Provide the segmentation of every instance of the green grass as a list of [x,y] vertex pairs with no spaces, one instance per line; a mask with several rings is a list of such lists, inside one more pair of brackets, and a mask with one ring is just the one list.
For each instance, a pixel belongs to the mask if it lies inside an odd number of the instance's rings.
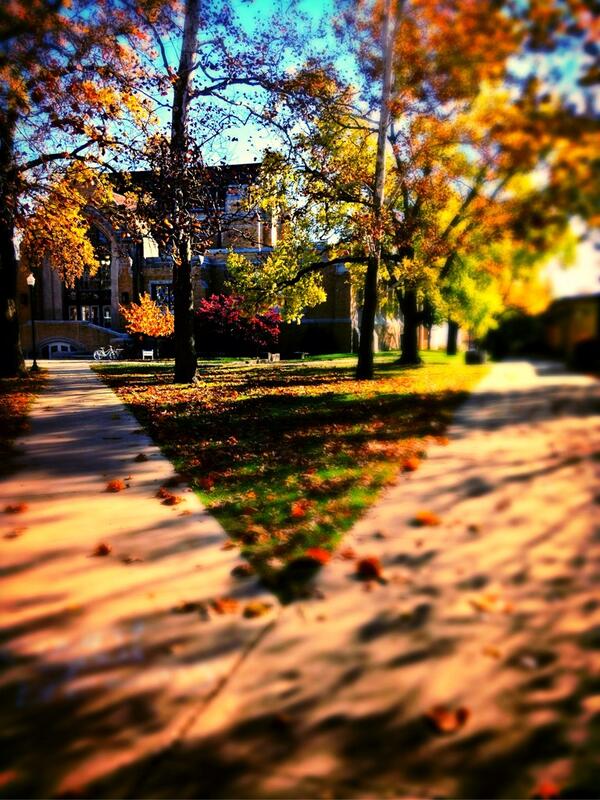
[[376,380],[359,382],[354,379],[355,358],[344,354],[271,364],[249,364],[242,361],[201,361],[198,384],[191,386],[172,384],[172,362],[136,363],[104,363],[95,367],[130,407],[237,544],[263,578],[273,581],[311,547],[333,550],[348,529],[410,459],[422,459],[433,439],[442,435],[457,404],[488,368],[465,366],[462,356],[449,357],[439,352],[425,352],[423,366],[408,369],[394,364],[397,352],[376,355]]

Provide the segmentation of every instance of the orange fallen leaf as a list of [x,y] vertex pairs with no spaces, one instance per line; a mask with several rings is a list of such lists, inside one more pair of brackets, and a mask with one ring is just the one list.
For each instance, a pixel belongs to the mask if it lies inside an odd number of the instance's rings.
[[402,470],[405,472],[411,472],[415,471],[419,468],[420,464],[420,460],[415,456],[405,459],[402,465]]
[[356,572],[358,577],[363,580],[379,580],[382,576],[382,566],[379,559],[373,555],[359,560],[356,565]]
[[331,552],[323,548],[317,547],[313,547],[315,548],[310,548],[305,551],[305,556],[323,565],[329,562],[331,558]]
[[294,501],[291,505],[291,509],[290,513],[292,518],[301,518],[305,517],[311,505],[311,502],[305,499],[299,499],[301,500]]
[[340,557],[344,560],[352,560],[356,559],[357,555],[353,548],[347,547],[339,551]]
[[166,499],[171,496],[172,496],[172,492],[164,486],[161,486],[156,493],[156,497],[160,499]]
[[221,615],[235,613],[238,609],[239,603],[236,599],[228,597],[224,597],[222,598],[217,598],[211,602],[211,606],[215,612]]
[[501,651],[496,647],[492,645],[487,645],[482,649],[483,654],[492,658],[499,659],[502,655]]
[[552,800],[560,796],[561,790],[557,784],[551,780],[547,779],[541,779],[536,785],[532,791],[531,798],[538,798],[541,800]]
[[112,547],[109,543],[101,542],[96,547],[92,553],[92,556],[97,557],[101,557],[109,555],[112,551]]
[[23,513],[28,510],[28,504],[23,502],[19,503],[6,505],[4,509],[4,513],[13,514]]
[[228,540],[224,542],[225,543],[221,546],[221,550],[225,550],[225,551],[233,549],[235,549],[236,545],[234,541],[230,540]]
[[179,504],[183,502],[184,498],[178,495],[173,494],[169,494],[168,496],[164,498],[162,504],[168,506],[174,506]]
[[499,593],[491,591],[480,595],[469,598],[469,602],[475,609],[483,612],[496,613],[511,613],[513,610],[513,605],[509,602],[503,599]]
[[106,491],[114,493],[119,492],[125,489],[126,485],[123,480],[115,479],[108,482],[106,486]]
[[422,510],[417,512],[412,520],[412,524],[417,527],[432,526],[436,526],[440,524],[441,520],[439,516],[433,512],[426,510]]
[[471,714],[470,710],[463,706],[454,709],[442,704],[435,706],[426,712],[425,716],[438,732],[446,734],[454,733],[461,729],[467,722]]
[[214,479],[210,476],[204,476],[199,478],[197,482],[200,487],[201,488],[209,492],[214,486]]
[[244,617],[249,619],[261,617],[270,611],[272,604],[260,601],[251,601],[244,607],[243,614]]

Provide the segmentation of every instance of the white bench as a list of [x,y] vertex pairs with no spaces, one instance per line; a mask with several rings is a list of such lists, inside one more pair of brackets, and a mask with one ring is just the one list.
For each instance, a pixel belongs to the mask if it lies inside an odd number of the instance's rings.
[[142,359],[143,361],[148,360],[153,360],[154,358],[154,351],[153,349],[151,350],[142,350]]

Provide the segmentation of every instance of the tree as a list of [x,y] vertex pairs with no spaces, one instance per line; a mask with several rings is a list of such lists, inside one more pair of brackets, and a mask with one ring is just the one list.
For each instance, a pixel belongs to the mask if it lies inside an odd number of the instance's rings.
[[[104,0],[73,0],[70,4],[40,0],[16,0],[3,9],[0,18],[0,339],[3,344],[0,354],[0,375],[14,375],[23,369],[16,304],[17,264],[14,245],[15,226],[22,226],[29,213],[32,200],[45,194],[50,166],[87,158],[97,161],[116,143],[120,131],[147,118],[150,108],[134,89],[138,74],[135,42],[139,43],[139,32],[132,23],[126,4],[120,5]],[[36,203],[40,233],[40,203]],[[57,181],[51,181],[51,190],[56,191]]]
[[66,286],[73,286],[75,280],[86,274],[93,276],[99,268],[98,259],[88,235],[90,224],[86,211],[91,200],[97,205],[114,202],[112,187],[96,172],[81,162],[73,162],[63,174],[58,173],[53,176],[46,194],[38,198],[32,207],[32,211],[22,220],[20,252],[21,259],[29,269],[41,269],[45,263],[50,263]]
[[136,335],[144,336],[155,339],[171,337],[174,332],[174,316],[168,308],[159,306],[147,293],[143,293],[140,297],[139,303],[131,303],[127,305],[120,305],[119,309],[126,322],[126,328],[129,333]]

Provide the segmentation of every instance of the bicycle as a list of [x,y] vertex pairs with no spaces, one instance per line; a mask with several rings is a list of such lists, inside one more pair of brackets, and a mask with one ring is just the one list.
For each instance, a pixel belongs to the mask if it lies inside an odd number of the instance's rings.
[[115,349],[111,344],[107,348],[101,347],[94,351],[93,356],[94,360],[98,361],[103,360],[115,360],[120,357],[121,349]]

